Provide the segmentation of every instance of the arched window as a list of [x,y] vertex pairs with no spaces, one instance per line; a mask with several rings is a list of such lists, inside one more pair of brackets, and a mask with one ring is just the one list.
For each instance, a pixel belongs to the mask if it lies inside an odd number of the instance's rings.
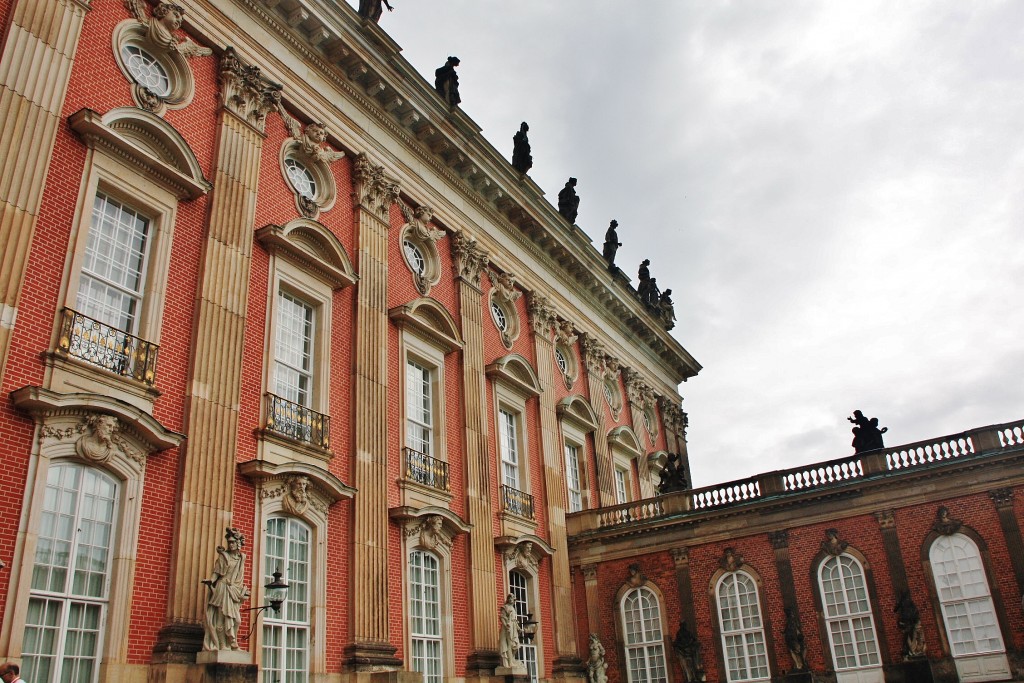
[[[510,570],[509,575],[509,592],[514,596],[517,615],[521,624],[528,620],[532,615],[534,611],[531,605],[530,586],[530,580],[527,575],[517,570]],[[518,655],[519,660],[525,664],[532,683],[538,683],[538,657],[536,645],[521,638],[521,644]]]
[[624,631],[628,678],[629,683],[667,683],[667,674],[660,608],[657,596],[650,590],[644,587],[638,587],[627,592],[622,598],[621,607]]
[[60,681],[92,682],[97,678],[109,596],[114,529],[117,512],[118,484],[113,478],[97,469],[70,463],[60,463],[49,467],[32,575],[30,595],[24,631],[22,675],[29,683]]
[[303,522],[293,517],[275,516],[267,520],[265,539],[264,564],[265,581],[269,583],[275,570],[280,572],[289,586],[287,597],[278,613],[268,609],[264,614],[262,666],[264,683],[305,683],[309,679],[310,665],[309,659],[311,622],[310,598],[312,530]]
[[443,655],[441,607],[440,563],[437,557],[431,553],[420,550],[410,552],[408,568],[410,633],[412,661],[412,670],[422,672],[425,683],[440,683],[443,679]]
[[1000,653],[1005,651],[978,548],[970,538],[962,534],[955,534],[948,536],[939,536],[931,546],[929,556],[952,654],[954,658],[989,653]]
[[834,663],[840,682],[845,678],[852,680],[853,677],[842,676],[844,672],[875,668],[880,670],[881,662],[862,565],[848,553],[824,560],[819,569],[819,582]]
[[723,574],[716,589],[722,640],[728,682],[764,680],[770,677],[763,628],[756,585],[750,575],[742,571]]

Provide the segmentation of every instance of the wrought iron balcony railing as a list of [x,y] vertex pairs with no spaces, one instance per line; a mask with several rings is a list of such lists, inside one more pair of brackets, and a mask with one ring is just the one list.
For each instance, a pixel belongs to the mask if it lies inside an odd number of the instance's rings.
[[267,414],[266,429],[298,441],[324,449],[329,449],[330,417],[316,411],[285,399],[272,393],[267,393]]
[[502,485],[503,510],[527,519],[534,519],[534,501],[532,495],[506,485]]
[[447,463],[407,447],[403,449],[405,454],[405,479],[442,491],[450,491],[448,462]]
[[158,345],[147,341],[84,315],[70,308],[63,308],[56,351],[60,355],[78,359],[121,376],[135,379],[151,386],[154,384]]

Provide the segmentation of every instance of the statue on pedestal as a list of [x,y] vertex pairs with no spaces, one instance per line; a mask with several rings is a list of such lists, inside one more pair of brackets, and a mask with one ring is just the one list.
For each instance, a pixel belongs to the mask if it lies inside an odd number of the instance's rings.
[[605,236],[605,240],[603,246],[603,256],[606,261],[609,270],[615,271],[616,267],[614,263],[616,254],[618,249],[623,244],[618,241],[617,230],[618,225],[617,220],[611,220]]
[[579,198],[575,190],[577,183],[577,178],[570,177],[563,188],[558,195],[558,211],[569,223],[574,224],[578,214]]
[[674,304],[671,298],[672,288],[668,288],[661,293],[658,305],[658,313],[666,330],[670,330],[674,327],[676,318],[674,311]]
[[249,590],[244,584],[245,554],[241,552],[245,539],[239,530],[229,527],[224,535],[227,547],[217,546],[217,556],[211,578],[201,582],[208,587],[208,596],[204,626],[204,650],[238,650],[237,634],[240,622],[241,605],[249,596]]
[[783,635],[793,663],[794,671],[803,671],[807,669],[806,658],[806,650],[805,639],[799,619],[793,607],[785,607],[786,621]]
[[512,165],[520,174],[524,174],[532,168],[533,162],[528,135],[529,126],[526,122],[522,122],[520,129],[513,137],[514,146],[512,156]]
[[911,597],[909,591],[903,590],[900,595],[894,610],[898,619],[898,626],[904,637],[904,649],[903,653],[904,659],[920,658],[926,656],[926,645],[923,628],[921,624],[919,611]]
[[461,101],[458,86],[458,76],[455,69],[460,63],[459,57],[449,56],[446,61],[445,65],[435,70],[435,88],[445,102],[451,107],[458,105]]
[[518,657],[518,652],[520,645],[520,625],[515,605],[515,596],[510,592],[499,611],[500,630],[499,635],[499,652],[503,668],[513,668],[523,666]]
[[650,263],[650,259],[644,259],[638,269],[638,277],[637,292],[642,302],[646,302],[649,292],[651,283],[651,279],[649,267]]
[[378,23],[383,11],[383,7],[387,8],[389,12],[395,10],[386,0],[360,0],[359,4],[358,13],[362,17],[370,19],[373,23]]
[[852,430],[854,437],[852,444],[856,453],[867,452],[884,448],[883,435],[889,428],[878,428],[878,418],[867,419],[860,410],[855,410],[852,417],[847,418],[849,422],[856,425]]

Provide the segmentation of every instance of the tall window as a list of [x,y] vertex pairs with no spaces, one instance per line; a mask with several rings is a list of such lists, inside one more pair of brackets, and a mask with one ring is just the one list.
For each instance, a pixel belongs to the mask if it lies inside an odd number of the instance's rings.
[[83,260],[75,308],[85,315],[117,329],[133,334],[138,334],[138,318],[142,304],[144,276],[150,221],[136,211],[104,194],[98,192],[94,202],[90,228]]
[[504,409],[499,409],[499,447],[502,461],[503,479],[503,484],[514,489],[521,490],[518,446],[517,415]]
[[441,683],[443,676],[440,582],[440,563],[435,556],[427,552],[416,550],[410,554],[409,565],[410,632],[413,670],[423,673],[425,683]]
[[862,567],[856,559],[849,555],[844,554],[824,561],[819,570],[819,581],[836,671],[862,668],[877,667],[881,665],[875,632]]
[[583,510],[582,498],[580,470],[579,465],[579,449],[576,445],[566,444],[565,449],[565,458],[566,480],[568,499],[569,513],[576,512]]
[[[514,596],[516,611],[520,624],[525,623],[534,610],[530,606],[529,579],[524,573],[512,569],[509,573],[509,592]],[[525,638],[521,638],[521,643],[518,655],[518,659],[523,662],[526,667],[532,683],[538,683],[538,658],[536,645],[526,641]]]
[[619,467],[615,467],[614,474],[614,478],[616,502],[620,504],[628,502],[629,498],[628,493],[628,474],[626,470]]
[[265,582],[270,582],[274,571],[280,571],[289,586],[287,598],[278,613],[268,609],[263,616],[263,644],[262,663],[264,683],[304,683],[308,681],[310,668],[309,660],[311,620],[310,607],[311,529],[298,519],[287,517],[272,517],[267,521],[264,561]]
[[718,583],[717,598],[721,629],[723,650],[726,663],[728,681],[748,681],[768,679],[769,673],[763,628],[756,585],[752,578],[745,572],[726,573]]
[[639,587],[629,590],[622,599],[621,608],[625,637],[625,643],[628,679],[629,683],[667,683],[666,666],[660,609],[657,597],[650,589]]
[[929,556],[951,649],[954,657],[1005,651],[978,548],[970,538],[962,534],[955,534],[950,536],[940,536],[931,546]]
[[411,359],[407,361],[406,386],[407,440],[407,447],[425,455],[433,455],[432,450],[433,417],[431,371]]
[[307,303],[281,289],[278,294],[278,307],[276,331],[274,393],[287,400],[305,407],[311,407],[313,386],[314,338],[314,308]]
[[109,596],[110,570],[117,503],[118,486],[114,479],[96,469],[68,463],[53,465],[49,468],[31,582],[30,598],[25,623],[22,675],[30,683],[40,683],[54,681],[88,683],[96,680]]

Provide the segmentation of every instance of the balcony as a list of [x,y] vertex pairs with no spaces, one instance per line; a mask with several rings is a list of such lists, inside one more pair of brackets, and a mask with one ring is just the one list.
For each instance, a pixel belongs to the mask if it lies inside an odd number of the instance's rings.
[[448,463],[407,447],[404,450],[405,471],[404,476],[405,480],[444,492],[450,491]]
[[58,356],[75,359],[123,377],[130,378],[152,387],[155,381],[155,371],[159,345],[140,339],[122,330],[110,326],[69,308],[64,308],[62,312],[56,352]]
[[501,485],[503,511],[528,520],[535,520],[533,496],[527,493],[506,485]]
[[309,408],[287,400],[272,393],[266,393],[266,430],[323,450],[329,450],[330,417]]

